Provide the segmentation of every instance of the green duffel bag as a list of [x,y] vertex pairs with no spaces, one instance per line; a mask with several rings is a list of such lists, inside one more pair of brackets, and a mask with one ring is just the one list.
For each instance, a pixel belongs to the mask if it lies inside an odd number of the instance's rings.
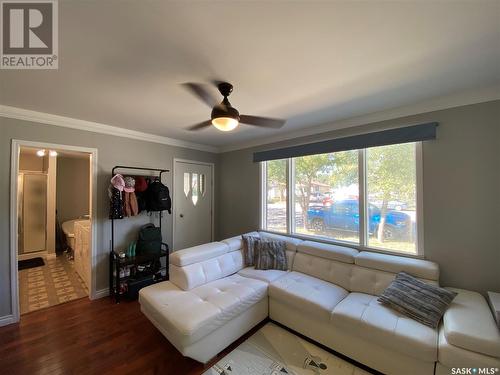
[[150,223],[145,225],[140,228],[136,248],[136,255],[147,254],[160,254],[162,241],[161,229]]

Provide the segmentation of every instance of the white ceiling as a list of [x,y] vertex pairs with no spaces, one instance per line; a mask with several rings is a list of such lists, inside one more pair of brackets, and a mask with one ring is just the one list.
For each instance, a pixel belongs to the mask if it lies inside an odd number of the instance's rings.
[[[296,1],[217,1],[59,1],[59,71],[0,71],[0,104],[101,123],[207,145],[228,147],[244,142],[266,139],[317,125],[422,101],[431,98],[500,83],[500,1],[402,1],[398,2]],[[179,85],[184,82],[203,82],[213,78],[228,80],[236,86],[230,100],[242,113],[290,119],[282,130],[270,130],[240,126],[235,132],[223,133],[212,128],[198,132],[186,131],[190,125],[210,118],[210,110]]]

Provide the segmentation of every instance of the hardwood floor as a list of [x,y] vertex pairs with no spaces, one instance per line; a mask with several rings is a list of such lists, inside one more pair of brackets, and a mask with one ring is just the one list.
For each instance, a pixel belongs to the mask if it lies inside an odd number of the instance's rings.
[[[2,374],[21,374],[25,375],[38,374],[155,374],[196,375],[201,374],[211,365],[204,366],[196,361],[183,357],[145,317],[141,312],[138,302],[123,302],[117,305],[108,298],[92,301],[85,298],[23,315],[20,323],[0,328],[0,368]],[[256,328],[226,349],[214,362],[233,349],[259,328],[260,323]]]

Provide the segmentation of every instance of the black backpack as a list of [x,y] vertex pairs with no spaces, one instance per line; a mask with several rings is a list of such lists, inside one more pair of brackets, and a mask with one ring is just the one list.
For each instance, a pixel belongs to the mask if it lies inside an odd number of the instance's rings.
[[139,231],[138,238],[136,246],[136,255],[147,254],[159,254],[161,251],[162,237],[161,233],[161,229],[150,223],[142,226]]
[[146,192],[147,211],[160,211],[167,210],[170,215],[171,213],[171,200],[168,187],[163,184],[159,180],[155,180],[150,183]]

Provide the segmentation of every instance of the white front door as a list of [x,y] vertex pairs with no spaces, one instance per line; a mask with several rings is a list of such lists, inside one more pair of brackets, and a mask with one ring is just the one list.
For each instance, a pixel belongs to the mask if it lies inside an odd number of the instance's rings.
[[174,183],[173,198],[174,218],[173,249],[174,251],[201,244],[211,242],[213,230],[212,225],[212,213],[213,165],[186,161],[174,160]]

